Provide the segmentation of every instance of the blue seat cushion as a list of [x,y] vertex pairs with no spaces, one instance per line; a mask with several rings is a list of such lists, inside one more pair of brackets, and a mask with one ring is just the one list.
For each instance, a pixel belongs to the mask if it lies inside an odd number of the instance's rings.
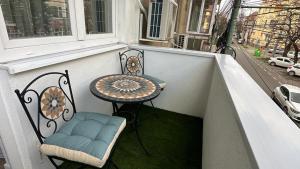
[[141,75],[144,77],[152,80],[157,82],[161,88],[162,89],[164,89],[166,86],[166,82],[162,80],[152,76],[144,74],[145,75]]
[[55,133],[47,138],[41,146],[41,151],[45,154],[49,156],[55,156],[91,165],[100,168],[104,165],[108,158],[114,144],[120,134],[126,125],[126,121],[124,118],[97,113],[85,112],[77,112],[71,120],[66,123]]

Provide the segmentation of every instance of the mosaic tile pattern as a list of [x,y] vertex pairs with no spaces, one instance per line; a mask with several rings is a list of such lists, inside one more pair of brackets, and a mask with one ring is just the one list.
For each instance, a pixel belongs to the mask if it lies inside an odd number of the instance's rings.
[[127,60],[127,65],[126,63],[127,70],[131,73],[135,74],[141,71],[142,68],[140,64],[139,58],[136,56],[130,56]]
[[41,97],[40,105],[41,107],[41,111],[44,117],[50,119],[56,119],[60,117],[64,111],[66,103],[66,99],[64,94],[62,90],[60,88],[56,87],[49,87],[42,92]]
[[157,96],[159,93],[160,88],[159,88],[158,84],[157,84],[149,79],[144,78],[139,76],[123,75],[109,75],[111,76],[106,76],[102,78],[98,79],[95,85],[97,92],[103,97],[107,98],[111,100],[128,100],[137,101],[146,99]]

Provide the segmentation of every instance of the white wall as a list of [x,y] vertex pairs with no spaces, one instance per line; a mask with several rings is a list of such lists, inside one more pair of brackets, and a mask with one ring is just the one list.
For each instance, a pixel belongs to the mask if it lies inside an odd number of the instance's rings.
[[216,64],[213,73],[213,77],[212,84],[210,89],[206,113],[204,117],[203,132],[203,145],[202,164],[202,168],[207,169],[252,169],[259,168],[255,166],[255,161],[253,161],[253,157],[249,149],[248,145],[245,141],[241,132],[241,128],[239,126],[237,118],[237,113],[235,109],[234,105],[228,92],[226,86],[217,66]]
[[119,0],[118,3],[118,9],[117,28],[118,29],[117,34],[119,40],[124,43],[138,43],[139,33],[139,21],[140,9],[138,5],[137,0]]
[[132,46],[132,48],[137,48],[145,50],[145,74],[153,76],[165,81],[167,84],[166,88],[162,91],[160,96],[153,101],[155,106],[163,109],[185,114],[200,117],[204,116],[210,86],[214,61],[213,55],[203,52],[185,52],[182,50],[178,49],[141,46]]

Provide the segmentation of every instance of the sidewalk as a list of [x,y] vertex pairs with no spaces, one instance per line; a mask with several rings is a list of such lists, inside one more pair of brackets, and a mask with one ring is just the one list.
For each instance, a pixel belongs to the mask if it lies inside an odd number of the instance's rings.
[[262,50],[261,52],[261,56],[260,57],[256,57],[255,54],[255,50],[256,48],[249,45],[244,45],[244,44],[242,45],[243,47],[250,56],[252,56],[257,59],[265,59],[270,57],[267,51],[266,50]]

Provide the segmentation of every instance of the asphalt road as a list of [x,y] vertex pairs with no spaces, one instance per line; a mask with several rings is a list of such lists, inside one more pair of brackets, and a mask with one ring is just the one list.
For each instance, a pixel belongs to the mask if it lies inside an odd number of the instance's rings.
[[[270,66],[267,62],[267,60],[259,59],[257,59],[252,56],[241,46],[235,43],[232,47],[236,49],[237,57],[236,59],[240,64],[246,71],[258,84],[270,97],[272,95],[272,91],[278,86],[282,84],[287,84],[294,85],[300,87],[300,77],[294,76],[288,76],[288,75],[285,68],[274,66]],[[298,127],[300,128],[300,122],[297,122],[293,120]]]
[[300,77],[294,76],[289,76],[286,71],[286,68],[279,67],[275,66],[270,66],[267,62],[267,60],[259,59],[257,59],[252,56],[241,46],[237,44],[232,45],[236,50],[237,54],[237,58],[236,59],[240,64],[247,72],[258,84],[270,97],[272,93],[272,92],[276,87],[281,85],[282,84],[287,84],[294,85],[300,87]]

